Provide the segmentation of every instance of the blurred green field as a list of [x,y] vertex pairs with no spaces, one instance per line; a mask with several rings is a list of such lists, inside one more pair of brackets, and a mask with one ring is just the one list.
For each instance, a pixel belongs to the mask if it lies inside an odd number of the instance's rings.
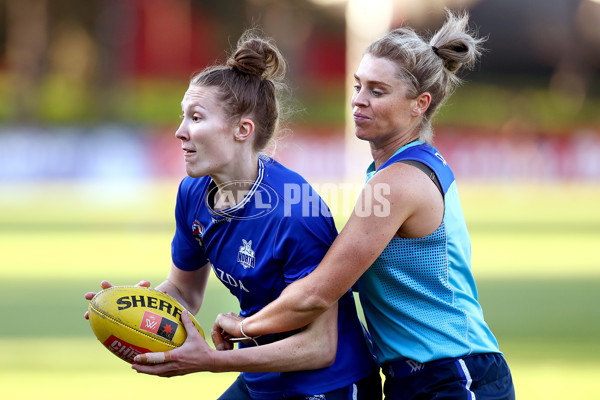
[[[17,185],[0,184],[0,358],[0,399],[101,399],[127,399],[138,396],[169,397],[190,395],[200,399],[214,399],[235,379],[236,373],[222,374],[205,373],[168,379],[137,375],[129,366],[108,353],[97,341],[82,316],[87,306],[82,293],[96,289],[103,278],[117,284],[130,284],[146,278],[157,284],[166,276],[170,263],[170,240],[174,230],[173,211],[177,181],[135,186],[108,184],[78,186],[68,183]],[[596,249],[600,239],[600,185],[536,185],[522,184],[488,185],[464,182],[460,190],[473,244],[473,265],[486,318],[496,335],[513,371],[518,399],[596,398],[600,387],[600,257]],[[199,322],[207,329],[218,312],[237,311],[236,302],[213,276],[204,306],[198,315]],[[344,217],[340,214],[337,219],[339,229],[343,225]]]

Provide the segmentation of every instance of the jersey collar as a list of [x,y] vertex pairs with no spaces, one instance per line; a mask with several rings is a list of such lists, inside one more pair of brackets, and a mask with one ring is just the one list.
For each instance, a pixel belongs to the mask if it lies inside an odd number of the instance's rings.
[[[420,140],[416,140],[405,145],[398,149],[393,155],[388,158],[388,160],[407,149],[414,146],[423,144],[424,142]],[[369,166],[367,169],[366,174],[366,182],[367,182],[376,174],[378,170],[376,170],[375,166],[375,162],[373,161]],[[385,164],[384,162],[382,165]]]
[[[265,167],[263,160],[259,156],[258,161],[258,175],[256,179],[248,192],[240,202],[229,208],[222,210],[218,211],[214,210],[208,195],[207,195],[205,199],[207,207],[209,211],[213,216],[222,217],[230,217],[240,210],[244,208],[247,203],[251,200],[254,195],[256,191],[260,186],[263,180]],[[211,180],[209,187],[209,192],[213,190],[215,183]]]

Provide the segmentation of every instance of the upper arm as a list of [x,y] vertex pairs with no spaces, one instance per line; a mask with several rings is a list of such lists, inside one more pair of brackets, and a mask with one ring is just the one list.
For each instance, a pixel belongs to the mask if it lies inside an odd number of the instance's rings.
[[353,286],[363,273],[370,267],[396,234],[407,232],[414,236],[425,224],[433,232],[430,215],[435,214],[427,211],[432,207],[438,214],[436,222],[438,226],[443,216],[443,201],[438,190],[428,177],[416,168],[409,165],[397,163],[377,173],[363,188],[350,219],[335,240],[318,267],[309,275],[290,284],[282,293],[280,297],[246,320],[245,327],[248,332],[255,335],[285,331],[305,326],[313,321],[330,307]]
[[359,196],[351,216],[319,266],[313,273],[310,282],[306,282],[306,289],[323,297],[321,301],[330,304],[336,301],[351,287],[379,256],[394,236],[411,227],[414,232],[423,222],[423,217],[430,214],[426,211],[438,200],[442,208],[442,214],[437,222],[438,226],[443,215],[443,202],[435,186],[426,175],[412,166],[397,163],[377,173],[364,187]]

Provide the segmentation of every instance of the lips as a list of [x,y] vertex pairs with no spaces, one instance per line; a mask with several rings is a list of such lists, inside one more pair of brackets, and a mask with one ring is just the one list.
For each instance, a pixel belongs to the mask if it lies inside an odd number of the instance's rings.
[[355,122],[359,122],[366,121],[370,119],[369,117],[363,114],[356,112],[357,113],[353,113],[353,117]]
[[184,151],[184,157],[190,156],[196,153],[196,151],[192,149],[184,148],[181,149]]

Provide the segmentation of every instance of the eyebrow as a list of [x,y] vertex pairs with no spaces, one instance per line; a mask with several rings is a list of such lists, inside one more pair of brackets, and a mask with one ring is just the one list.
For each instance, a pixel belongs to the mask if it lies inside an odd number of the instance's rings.
[[[197,102],[190,102],[188,103],[187,104],[187,109],[191,109],[197,107],[203,110],[206,110],[206,108]],[[181,104],[182,111],[184,109],[186,109],[186,107],[184,106],[186,103],[182,101]]]
[[[372,80],[368,80],[364,83],[371,85],[377,85],[381,86],[392,87],[392,85],[386,83],[381,81]],[[355,74],[354,73],[354,78],[358,81],[360,82],[360,78]]]

